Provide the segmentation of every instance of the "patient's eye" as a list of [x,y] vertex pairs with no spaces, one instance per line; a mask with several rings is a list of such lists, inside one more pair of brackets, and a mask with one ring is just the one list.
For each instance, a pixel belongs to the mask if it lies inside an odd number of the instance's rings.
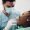
[[28,11],[29,13],[30,15],[30,11]]
[[28,12],[30,12],[29,10]]

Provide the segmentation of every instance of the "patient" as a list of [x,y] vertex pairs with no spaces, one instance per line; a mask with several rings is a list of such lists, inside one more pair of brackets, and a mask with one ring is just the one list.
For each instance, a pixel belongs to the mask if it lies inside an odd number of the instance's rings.
[[26,27],[29,27],[30,25],[30,11],[26,11],[28,12],[23,13],[21,17],[20,18],[20,24],[21,24]]
[[[4,30],[8,30],[12,28],[11,27],[13,28],[14,24],[15,25],[17,26],[17,23],[19,27],[19,24],[21,26],[22,25],[24,27],[30,27],[30,11],[26,11],[28,12],[23,13],[21,17],[20,16],[18,20],[16,19],[12,19],[8,21],[7,25],[4,29]],[[14,20],[15,20],[15,21],[14,22]],[[14,30],[15,30],[16,29],[14,29]],[[13,29],[12,29],[12,30],[13,30]]]

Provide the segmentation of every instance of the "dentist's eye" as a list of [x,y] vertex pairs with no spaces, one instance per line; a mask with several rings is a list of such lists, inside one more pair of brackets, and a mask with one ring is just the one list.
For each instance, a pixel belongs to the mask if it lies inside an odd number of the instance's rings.
[[12,6],[7,6],[9,8]]

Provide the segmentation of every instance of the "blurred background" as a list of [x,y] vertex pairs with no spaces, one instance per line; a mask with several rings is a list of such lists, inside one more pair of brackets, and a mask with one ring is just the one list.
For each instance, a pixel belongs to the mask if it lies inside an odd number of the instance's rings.
[[16,8],[21,11],[19,12],[21,13],[25,11],[30,10],[30,0],[16,0]]
[[[17,10],[19,10],[21,13],[25,11],[30,10],[30,0],[16,0],[15,6]],[[0,0],[0,11],[3,10],[2,1],[3,0]]]

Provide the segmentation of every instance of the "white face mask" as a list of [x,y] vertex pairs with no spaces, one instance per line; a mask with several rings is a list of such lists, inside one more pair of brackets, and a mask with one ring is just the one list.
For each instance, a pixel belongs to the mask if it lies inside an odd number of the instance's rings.
[[13,11],[14,9],[14,7],[8,8],[9,7],[5,7],[6,12],[9,13]]
[[14,18],[15,15],[16,18],[16,11],[14,7],[8,8],[6,6],[5,10],[6,8],[6,12],[10,14],[9,18]]

